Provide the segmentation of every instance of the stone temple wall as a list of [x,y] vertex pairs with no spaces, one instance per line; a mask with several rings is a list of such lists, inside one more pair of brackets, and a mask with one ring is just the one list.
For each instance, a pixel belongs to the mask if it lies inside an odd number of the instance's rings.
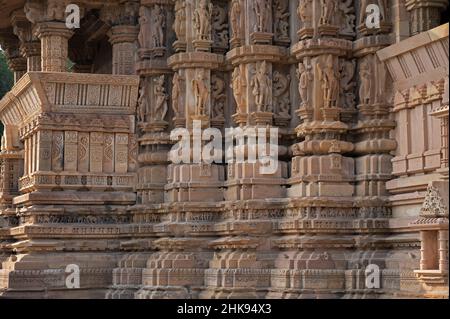
[[[449,1],[395,0],[179,0],[77,1],[81,20],[80,28],[68,29],[65,0],[0,0],[0,40],[17,83],[0,102],[0,120],[4,126],[0,156],[0,297],[11,298],[330,298],[401,298],[448,297],[448,23],[442,25],[441,13],[447,9]],[[251,159],[251,151],[265,152],[270,145],[252,143],[255,134],[233,141],[230,153],[240,157],[241,161],[177,162],[173,132],[187,135],[188,143],[205,148],[210,140],[201,140],[202,130],[213,128],[225,138],[225,129],[233,127],[251,132],[277,128],[277,167],[268,174],[264,163]],[[67,283],[69,265],[80,269],[80,288],[71,289]],[[374,273],[379,285],[371,286],[366,279]],[[198,155],[191,149],[186,158],[193,159]]]

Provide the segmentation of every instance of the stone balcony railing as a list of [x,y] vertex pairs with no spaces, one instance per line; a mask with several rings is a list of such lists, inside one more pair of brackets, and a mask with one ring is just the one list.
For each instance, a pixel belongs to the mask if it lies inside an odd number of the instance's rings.
[[23,175],[19,180],[19,189],[21,193],[51,190],[87,190],[98,191],[111,190],[132,191],[134,186],[135,170],[137,152],[134,134],[134,116],[138,94],[139,78],[134,76],[103,75],[67,73],[30,72],[21,78],[12,89],[0,102],[0,121],[6,126],[2,146],[2,152],[20,152],[23,156]]

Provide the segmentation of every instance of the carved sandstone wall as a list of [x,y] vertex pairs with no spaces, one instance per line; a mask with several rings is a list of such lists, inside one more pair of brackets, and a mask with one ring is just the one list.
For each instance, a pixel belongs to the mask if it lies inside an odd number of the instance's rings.
[[[0,293],[2,297],[195,298],[311,298],[448,297],[448,200],[448,83],[448,24],[437,27],[448,1],[256,0],[175,0],[80,1],[81,27],[71,31],[64,26],[66,1],[42,0],[0,1],[0,39],[16,79],[15,87],[0,101],[0,119],[5,126],[0,157]],[[171,130],[185,127],[195,139],[194,120],[202,121],[202,128],[278,128],[278,170],[263,175],[260,164],[249,159],[250,142],[233,147],[233,153],[243,155],[242,163],[176,163],[171,156]],[[81,271],[81,289],[67,289],[65,269],[68,264],[77,264]],[[365,267],[376,264],[380,269],[381,288],[371,289],[365,285]],[[374,29],[367,26],[365,8],[372,3],[380,8],[380,25]],[[67,72],[68,57],[75,65]]]

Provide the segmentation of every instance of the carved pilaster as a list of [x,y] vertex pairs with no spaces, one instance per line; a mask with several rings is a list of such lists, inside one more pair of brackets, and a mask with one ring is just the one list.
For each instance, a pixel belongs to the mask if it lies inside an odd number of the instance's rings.
[[125,1],[119,5],[115,4],[108,4],[103,7],[100,14],[100,19],[112,27],[111,28],[108,33],[109,41],[113,47],[112,52],[112,73],[115,74],[130,75],[135,74],[136,53],[138,46],[138,38],[140,30],[138,25],[139,23],[139,1],[132,0],[130,1]]
[[390,77],[385,65],[377,58],[376,51],[390,45],[392,40],[388,35],[391,26],[390,21],[390,10],[387,1],[366,1],[360,5],[368,6],[372,3],[380,6],[380,28],[368,29],[365,25],[366,12],[360,7],[360,24],[358,28],[358,38],[354,43],[354,56],[358,59],[355,75],[358,84],[355,88],[356,103],[358,111],[357,120],[351,131],[355,137],[355,146],[354,153],[358,155],[355,162],[357,175],[356,193],[361,196],[378,196],[382,198],[388,195],[386,188],[386,182],[392,177],[391,152],[396,149],[398,143],[390,137],[392,131],[395,127],[395,123],[389,116],[390,105],[393,92],[391,92],[386,80]]
[[22,10],[14,11],[11,17],[11,22],[13,26],[13,30],[15,35],[19,38],[20,42],[20,51],[22,55],[27,59],[27,70],[28,72],[41,70],[41,44],[39,40],[33,32],[33,26],[26,18],[25,14]]
[[306,0],[299,3],[298,12],[301,24],[298,34],[301,40],[292,47],[291,52],[296,56],[299,63],[297,73],[298,89],[301,100],[296,113],[300,119],[300,124],[296,129],[300,142],[293,145],[292,176],[291,180],[292,186],[289,192],[289,197],[318,196],[325,199],[332,196],[346,197],[354,195],[354,188],[351,183],[354,172],[354,160],[347,155],[354,150],[354,145],[345,138],[355,114],[354,89],[355,62],[351,59],[352,39],[354,35],[354,10],[353,3],[348,1],[340,5],[335,1],[310,1]]
[[21,56],[20,49],[20,43],[19,39],[14,36],[10,34],[4,34],[0,33],[0,42],[5,52],[5,55],[7,59],[8,66],[13,73],[14,77],[14,84],[26,73],[27,69],[27,62],[25,58]]
[[433,1],[419,0],[405,0],[406,9],[411,13],[410,19],[411,35],[414,35],[434,28],[440,25],[441,18],[441,12],[447,8],[448,4],[448,0],[437,0]]
[[72,30],[67,29],[65,23],[59,22],[40,22],[36,24],[34,32],[41,41],[41,54],[42,62],[41,69],[45,72],[67,72],[68,54],[68,40],[73,34]]
[[134,26],[129,26],[120,25],[112,27],[109,33],[109,39],[112,45],[113,49],[113,59],[112,64],[113,70],[113,74],[131,75],[135,73],[134,67],[136,46],[136,41],[138,33],[138,27]]

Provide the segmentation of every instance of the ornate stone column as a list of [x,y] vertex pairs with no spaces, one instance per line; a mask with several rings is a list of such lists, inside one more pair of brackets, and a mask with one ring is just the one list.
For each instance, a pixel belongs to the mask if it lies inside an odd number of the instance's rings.
[[137,46],[137,42],[139,31],[138,21],[139,9],[139,1],[132,0],[134,1],[127,1],[119,5],[107,5],[102,9],[101,16],[102,20],[112,26],[108,34],[109,40],[113,48],[112,51],[112,74],[132,75],[135,74],[135,67]]
[[432,1],[422,0],[405,0],[406,9],[411,13],[410,19],[411,35],[414,35],[434,28],[440,25],[441,17],[441,12],[447,8],[448,4],[448,0],[436,0]]
[[[391,44],[391,38],[389,34],[392,26],[390,19],[390,7],[381,7],[381,13],[386,17],[377,29],[369,29],[363,24],[358,29],[358,38],[354,43],[354,55],[358,60],[357,76],[359,85],[355,85],[358,113],[357,120],[351,132],[355,137],[355,147],[354,152],[357,156],[356,161],[356,194],[361,197],[373,196],[384,198],[388,195],[385,184],[392,176],[391,151],[395,150],[397,146],[396,141],[390,137],[390,133],[395,127],[395,122],[389,117],[393,92],[387,84],[386,78],[390,78],[385,65],[378,58],[375,52]],[[365,16],[365,11],[361,7],[359,19],[361,22]],[[386,5],[383,1],[379,4]]]
[[[301,141],[293,146],[294,157],[292,161],[292,165],[290,197],[348,197],[354,195],[354,188],[352,184],[354,169],[354,160],[346,155],[353,151],[354,145],[345,138],[355,110],[353,77],[355,70],[355,62],[351,58],[352,42],[348,40],[354,38],[354,8],[352,3],[347,2],[347,7],[337,7],[335,1],[311,1],[305,0],[299,2],[298,13],[301,23],[298,33],[300,41],[293,46],[291,50],[299,62],[297,74],[299,83],[298,89],[300,94],[301,104],[296,112],[300,119],[300,124],[297,128],[297,134]],[[339,13],[334,15],[335,9]]]
[[[33,35],[41,41],[41,70],[45,72],[66,72],[68,61],[68,41],[73,34],[72,30],[68,29],[65,23],[65,12],[66,6],[64,1],[58,2],[54,0],[48,0],[44,2],[37,2],[28,0],[25,5],[24,9],[26,17],[33,25]],[[30,67],[37,69],[34,61],[32,61]],[[30,50],[34,47],[24,47],[24,50]]]
[[[173,90],[172,105],[175,127],[187,129],[192,140],[200,141],[200,150],[207,143],[202,140],[202,132],[198,129],[205,129],[211,126],[222,114],[213,114],[223,112],[223,110],[214,110],[212,103],[218,94],[214,93],[212,86],[217,84],[218,79],[213,77],[213,70],[219,69],[223,64],[224,60],[223,55],[211,53],[214,42],[212,37],[213,29],[212,22],[215,5],[208,0],[193,0],[186,3],[185,14],[179,16],[187,16],[184,21],[175,20],[175,24],[185,24],[187,44],[186,52],[181,52],[182,48],[178,48],[180,52],[171,56],[168,60],[168,64],[175,72],[172,85]],[[197,202],[220,201],[224,198],[221,188],[224,177],[223,166],[216,163],[207,164],[195,159],[202,154],[194,154],[191,148],[189,157],[194,160],[190,163],[170,164],[169,169],[169,182],[166,188],[167,194],[166,201],[173,202],[192,201]],[[198,193],[198,187],[209,195]],[[185,170],[190,172],[186,175],[180,173]],[[195,123],[199,123],[200,127],[194,128]]]
[[41,68],[42,72],[66,72],[68,63],[68,40],[73,35],[73,31],[69,30],[63,22],[57,22],[52,21],[48,22],[40,22],[35,25],[35,34],[41,41],[41,57],[42,61]]
[[33,30],[32,24],[28,21],[23,10],[18,10],[12,13],[11,22],[13,26],[14,34],[19,38],[20,42],[20,51],[23,56],[27,59],[27,72],[37,71],[41,71],[41,44],[39,39],[34,35]]
[[25,58],[21,55],[20,50],[20,43],[19,39],[14,36],[10,34],[0,34],[0,41],[5,52],[5,55],[7,59],[8,66],[13,73],[14,77],[14,84],[26,73],[27,69],[27,62]]

